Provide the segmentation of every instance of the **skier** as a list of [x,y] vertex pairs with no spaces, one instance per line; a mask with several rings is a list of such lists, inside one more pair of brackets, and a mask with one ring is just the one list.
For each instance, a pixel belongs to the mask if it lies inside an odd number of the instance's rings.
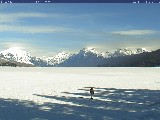
[[90,89],[91,99],[93,99],[93,97],[94,91],[92,86]]

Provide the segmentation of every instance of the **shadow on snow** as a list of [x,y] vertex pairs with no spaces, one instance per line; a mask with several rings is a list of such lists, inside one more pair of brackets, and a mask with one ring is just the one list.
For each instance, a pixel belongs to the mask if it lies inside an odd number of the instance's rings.
[[[77,93],[63,92],[67,95],[63,96],[55,96],[45,95],[33,94],[36,96],[45,98],[51,100],[55,100],[60,101],[59,103],[47,102],[43,104],[38,104],[34,102],[30,101],[22,101],[14,99],[0,99],[0,120],[54,120],[59,119],[78,120],[89,120],[87,119],[94,120],[126,120],[130,119],[139,120],[160,120],[160,91],[158,90],[136,89],[138,90],[132,89],[126,89],[104,88],[96,88],[95,91],[94,98],[92,101],[90,98],[89,89],[84,88],[78,90],[82,93]],[[75,97],[69,97],[70,95]]]

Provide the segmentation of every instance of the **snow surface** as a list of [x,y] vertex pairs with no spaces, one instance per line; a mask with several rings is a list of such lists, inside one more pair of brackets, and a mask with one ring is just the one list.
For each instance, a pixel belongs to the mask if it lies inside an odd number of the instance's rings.
[[[63,120],[61,119],[70,120],[137,120],[160,120],[160,67],[152,68],[83,68],[39,68],[24,68],[0,67],[0,120]],[[92,101],[90,98],[89,87],[94,87],[95,93]]]

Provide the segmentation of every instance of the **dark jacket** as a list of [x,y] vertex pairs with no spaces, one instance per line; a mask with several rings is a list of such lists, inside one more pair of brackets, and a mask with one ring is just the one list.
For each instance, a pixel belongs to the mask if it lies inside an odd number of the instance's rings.
[[94,91],[92,87],[90,90],[90,94],[94,94]]

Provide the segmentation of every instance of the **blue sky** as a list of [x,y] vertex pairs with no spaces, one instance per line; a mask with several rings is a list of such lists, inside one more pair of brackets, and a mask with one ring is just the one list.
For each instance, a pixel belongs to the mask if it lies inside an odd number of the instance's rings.
[[60,52],[65,51],[73,53],[78,51],[83,48],[88,47],[95,47],[99,51],[112,51],[118,48],[128,48],[133,49],[141,47],[144,47],[150,50],[154,50],[159,48],[160,40],[160,9],[159,4],[93,4],[72,4],[56,4],[6,4],[0,5],[0,50],[6,49],[10,47],[19,47],[31,53],[32,56],[53,56]]

